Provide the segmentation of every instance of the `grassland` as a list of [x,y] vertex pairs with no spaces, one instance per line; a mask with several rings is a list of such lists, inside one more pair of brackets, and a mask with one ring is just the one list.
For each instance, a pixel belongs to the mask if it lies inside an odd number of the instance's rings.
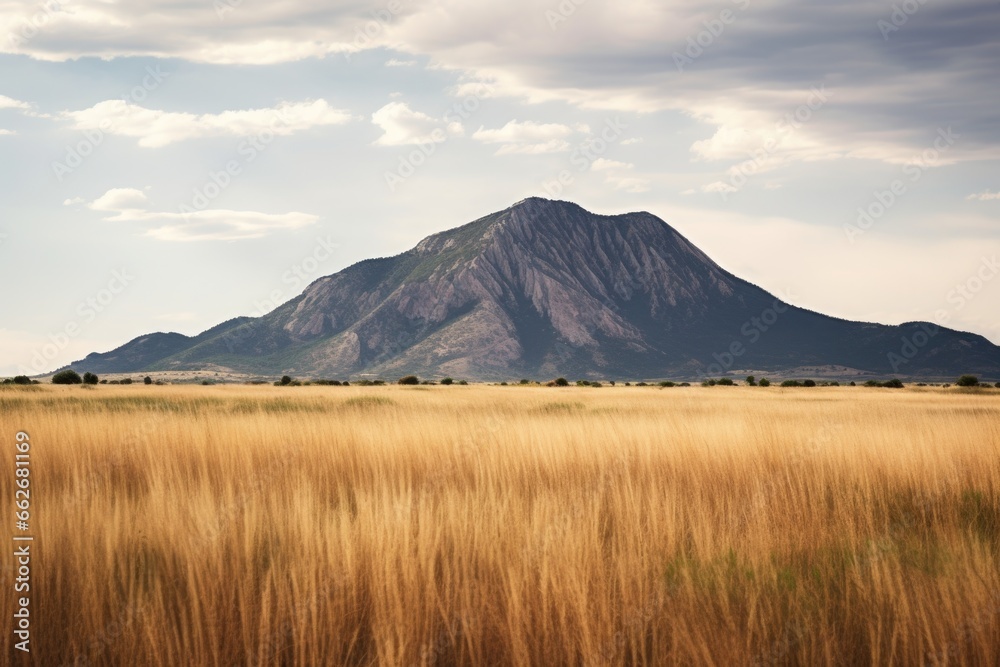
[[[13,533],[14,434],[22,429],[31,435],[35,560],[32,565],[33,663],[41,665],[914,665],[1000,665],[1000,391],[734,388],[624,388],[424,387],[406,388],[134,387],[33,387],[0,389],[0,434],[6,439],[0,505]],[[0,614],[10,624],[14,604],[12,559],[4,558]],[[10,627],[2,628],[4,656],[14,657]]]

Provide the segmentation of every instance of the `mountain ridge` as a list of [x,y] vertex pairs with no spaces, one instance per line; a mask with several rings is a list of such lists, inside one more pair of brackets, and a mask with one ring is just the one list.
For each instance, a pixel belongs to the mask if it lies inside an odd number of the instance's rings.
[[530,198],[456,228],[432,234],[407,251],[391,257],[367,259],[313,282],[298,296],[259,318],[234,318],[194,337],[157,333],[138,338],[110,352],[92,355],[71,365],[96,372],[221,369],[261,375],[344,376],[416,373],[429,376],[455,375],[477,380],[568,375],[597,378],[699,377],[750,368],[771,371],[808,366],[843,366],[864,373],[945,377],[969,370],[1000,376],[1000,349],[984,338],[919,322],[893,326],[837,319],[788,304],[759,287],[725,270],[667,223],[647,211],[608,216],[592,214],[573,203]]

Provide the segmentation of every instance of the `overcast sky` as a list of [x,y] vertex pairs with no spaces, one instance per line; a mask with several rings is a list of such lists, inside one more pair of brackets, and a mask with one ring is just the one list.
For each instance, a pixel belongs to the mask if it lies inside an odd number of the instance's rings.
[[243,0],[69,0],[32,3],[0,0],[0,374],[47,370],[154,330],[195,334],[232,316],[261,314],[301,292],[307,283],[365,258],[400,253],[431,233],[454,227],[533,195],[572,200],[598,213],[650,210],[690,238],[722,266],[800,306],[845,318],[889,323],[926,319],[1000,340],[1000,4],[959,0],[843,1],[835,4],[758,0],[711,3],[655,0],[509,0],[485,3],[421,0],[262,3]]

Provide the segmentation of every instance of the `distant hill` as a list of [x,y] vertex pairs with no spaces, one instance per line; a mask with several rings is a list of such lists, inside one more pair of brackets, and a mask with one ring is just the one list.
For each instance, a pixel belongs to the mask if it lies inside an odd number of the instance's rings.
[[747,369],[775,372],[806,367],[842,367],[843,374],[868,373],[885,376],[951,377],[969,371],[1000,377],[1000,348],[981,336],[917,322],[894,326],[845,321],[786,304],[771,294],[727,272],[662,220],[646,212],[604,217],[590,213],[575,204],[532,198],[463,226],[428,237],[411,250],[395,257],[366,260],[313,283],[299,296],[263,317],[234,319],[192,338],[173,333],[150,333],[106,354],[92,354],[70,367],[99,373],[220,368],[242,373],[337,377],[371,374],[391,378],[406,373],[474,379],[548,378],[560,375],[579,378],[694,378]]

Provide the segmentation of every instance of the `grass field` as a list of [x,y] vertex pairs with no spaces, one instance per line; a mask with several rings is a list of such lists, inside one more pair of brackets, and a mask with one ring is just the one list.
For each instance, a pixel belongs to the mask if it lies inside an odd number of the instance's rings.
[[[13,387],[0,389],[0,432],[5,441],[0,507],[14,534],[14,440],[18,430],[30,434],[34,557],[31,565],[32,663],[40,665],[999,665],[1000,653],[1000,391],[752,388],[320,387]],[[14,564],[9,554],[2,562],[3,652],[13,660]]]

